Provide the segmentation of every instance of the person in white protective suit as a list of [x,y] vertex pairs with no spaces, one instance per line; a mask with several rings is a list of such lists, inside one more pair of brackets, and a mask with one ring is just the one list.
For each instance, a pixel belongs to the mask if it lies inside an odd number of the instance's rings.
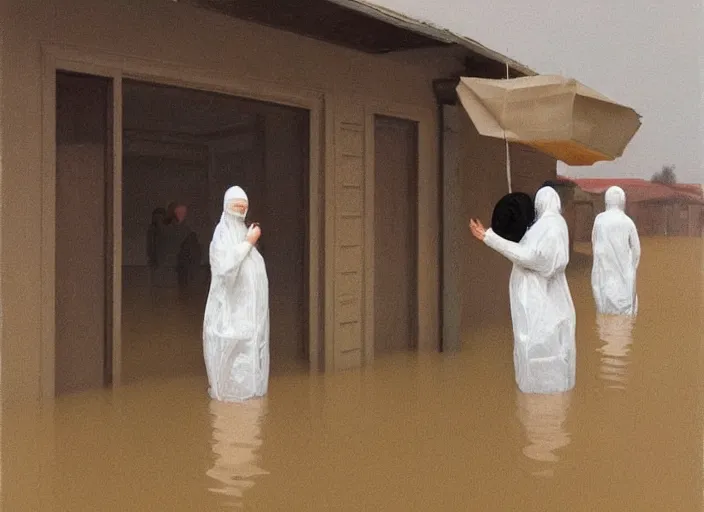
[[565,274],[565,269],[569,260],[569,241],[567,225],[561,214],[561,204],[559,196],[553,188],[543,187],[537,193],[535,199],[536,220],[518,243],[503,239],[491,229],[485,230],[480,221],[471,219],[470,228],[475,237],[513,262],[510,280],[510,301],[514,338],[514,362],[516,383],[522,392],[547,394],[568,391],[575,386],[576,360],[576,313]]
[[268,388],[269,366],[269,315],[268,280],[264,260],[255,246],[261,234],[260,226],[253,224],[248,228],[244,222],[249,207],[246,193],[239,187],[235,186],[227,190],[224,200],[223,213],[214,233],[210,248],[211,283],[205,310],[203,329],[203,348],[211,398],[221,401],[240,401],[266,395]]
[[592,232],[593,264],[591,280],[596,309],[599,314],[636,316],[638,308],[638,299],[636,289],[636,276],[641,254],[639,236],[634,222],[625,214],[626,194],[620,187],[612,186],[605,193],[606,210],[598,215],[595,219]]

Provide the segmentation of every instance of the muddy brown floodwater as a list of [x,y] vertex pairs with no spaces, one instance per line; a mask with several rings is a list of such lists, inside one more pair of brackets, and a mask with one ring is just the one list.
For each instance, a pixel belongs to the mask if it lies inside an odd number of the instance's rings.
[[[568,275],[578,314],[578,385],[570,394],[547,396],[523,396],[514,389],[509,327],[467,334],[461,353],[424,355],[400,354],[380,359],[371,368],[326,376],[281,370],[272,377],[268,398],[234,406],[209,401],[198,356],[200,341],[177,355],[184,361],[195,356],[189,376],[135,381],[118,389],[64,397],[44,406],[40,414],[31,407],[3,412],[2,423],[2,511],[170,511],[215,511],[236,509],[262,511],[701,511],[702,491],[701,351],[702,315],[702,241],[693,239],[644,239],[642,264],[639,276],[640,314],[634,324],[618,318],[595,318],[589,283],[590,257],[577,253]],[[131,363],[135,372],[150,366],[149,360]]]

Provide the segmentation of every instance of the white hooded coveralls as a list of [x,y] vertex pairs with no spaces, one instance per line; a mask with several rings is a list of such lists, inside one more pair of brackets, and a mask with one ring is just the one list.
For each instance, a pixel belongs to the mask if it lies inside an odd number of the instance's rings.
[[241,187],[231,187],[225,194],[222,217],[214,232],[209,253],[211,272],[211,283],[205,310],[203,329],[203,349],[209,384],[209,394],[214,399],[222,401],[240,401],[267,394],[268,388],[269,366],[269,311],[268,280],[264,260],[256,248],[246,241],[248,229],[244,221],[246,215],[236,215],[227,211],[227,204],[236,199],[248,200]]
[[636,289],[636,276],[641,254],[641,247],[635,223],[625,214],[626,195],[620,187],[610,187],[605,194],[606,210],[598,215],[594,222],[592,233],[593,263],[592,274],[592,290],[598,314],[619,315],[636,316],[638,308],[638,299]]
[[516,383],[521,391],[527,393],[556,393],[570,390],[575,386],[576,360],[575,332],[576,328],[576,314],[564,270],[569,262],[569,241],[567,225],[561,214],[560,196],[550,187],[542,187],[535,197],[536,221],[529,229],[519,243],[514,243],[499,236],[490,229],[486,231],[484,243],[513,262],[510,280],[510,300],[514,337],[514,362]]

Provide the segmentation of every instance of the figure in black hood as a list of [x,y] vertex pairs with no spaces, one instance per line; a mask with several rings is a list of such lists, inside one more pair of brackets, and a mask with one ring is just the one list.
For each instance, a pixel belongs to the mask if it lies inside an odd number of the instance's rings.
[[535,209],[533,200],[529,195],[521,192],[515,192],[503,196],[497,203],[494,209],[491,222],[491,226],[494,232],[503,238],[518,243],[535,220]]

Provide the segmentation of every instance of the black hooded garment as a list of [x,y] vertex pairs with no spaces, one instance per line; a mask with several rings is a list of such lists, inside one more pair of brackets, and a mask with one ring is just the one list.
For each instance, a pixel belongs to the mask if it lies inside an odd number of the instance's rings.
[[503,196],[497,203],[494,209],[492,217],[491,226],[495,233],[505,239],[518,243],[523,237],[528,229],[533,223],[535,219],[535,214],[534,203],[531,197],[527,194],[520,192],[515,192]]

